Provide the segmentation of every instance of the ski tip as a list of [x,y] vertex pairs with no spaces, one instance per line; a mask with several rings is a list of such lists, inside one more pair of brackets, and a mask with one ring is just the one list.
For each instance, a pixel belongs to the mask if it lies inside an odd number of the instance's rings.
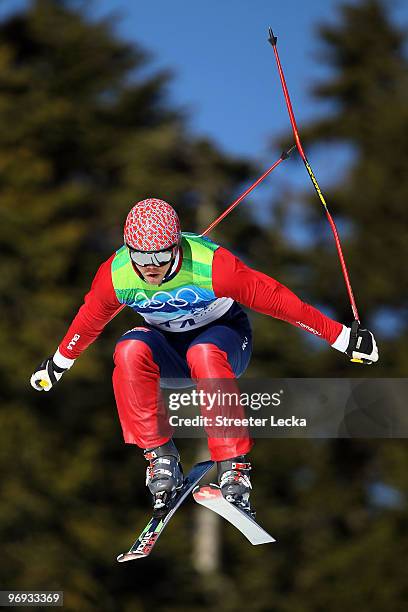
[[276,539],[275,539],[271,536],[269,534],[265,534],[267,535],[260,540],[256,542],[252,542],[253,545],[260,545],[265,544],[272,543],[276,542]]
[[268,30],[268,40],[272,46],[276,46],[277,42],[277,37],[274,35],[271,27],[269,27]]
[[117,556],[117,561],[121,563],[123,562],[130,561],[142,558],[143,558],[147,555],[145,555],[138,553],[126,552],[128,553],[121,553],[121,554]]

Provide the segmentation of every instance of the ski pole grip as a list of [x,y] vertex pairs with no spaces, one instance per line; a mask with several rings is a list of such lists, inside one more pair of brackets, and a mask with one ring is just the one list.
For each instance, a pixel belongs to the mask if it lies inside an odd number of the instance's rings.
[[[352,323],[351,328],[351,335],[350,340],[354,339],[356,342],[360,323],[356,318]],[[361,359],[357,358],[351,358],[350,360],[351,362],[363,364],[365,362]]]

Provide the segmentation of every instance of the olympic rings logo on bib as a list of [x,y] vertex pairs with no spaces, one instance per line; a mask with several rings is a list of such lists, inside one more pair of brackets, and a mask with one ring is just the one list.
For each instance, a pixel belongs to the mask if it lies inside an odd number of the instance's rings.
[[166,305],[176,308],[185,308],[202,300],[198,294],[193,289],[187,288],[182,288],[177,291],[175,295],[165,291],[158,291],[148,298],[145,292],[139,290],[136,294],[134,303],[130,305],[140,309],[159,310],[165,308]]

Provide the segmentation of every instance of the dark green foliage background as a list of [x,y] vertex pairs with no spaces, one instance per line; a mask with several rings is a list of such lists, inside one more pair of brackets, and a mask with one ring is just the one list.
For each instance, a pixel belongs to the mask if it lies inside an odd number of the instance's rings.
[[[196,516],[191,505],[178,514],[151,560],[119,566],[114,559],[147,519],[149,502],[144,486],[144,461],[139,450],[123,444],[111,387],[112,351],[115,339],[135,323],[132,313],[121,313],[51,394],[37,394],[27,385],[34,365],[56,348],[99,266],[120,244],[122,224],[131,203],[152,194],[176,204],[186,230],[200,230],[261,171],[250,160],[229,158],[211,142],[191,137],[186,127],[186,117],[167,102],[168,73],[140,76],[149,59],[144,49],[120,41],[109,23],[90,21],[72,1],[35,0],[27,11],[0,23],[0,235],[2,262],[0,281],[3,314],[0,332],[0,379],[3,398],[0,415],[0,587],[4,589],[64,589],[67,611],[201,610],[302,612],[359,610],[403,612],[408,598],[407,539],[407,448],[404,440],[259,441],[253,452],[255,503],[263,523],[280,541],[272,547],[249,547],[230,526],[222,526],[221,569],[216,575],[199,575],[192,562],[192,537]],[[304,127],[303,138],[313,168],[314,145],[345,143],[353,147],[354,161],[345,180],[326,194],[334,217],[345,227],[344,249],[365,324],[373,326],[382,307],[399,320],[399,332],[391,337],[379,326],[380,364],[360,370],[336,352],[311,342],[308,335],[283,323],[253,314],[256,350],[247,376],[324,377],[368,376],[405,377],[408,371],[406,262],[408,258],[407,221],[408,99],[406,35],[391,24],[386,2],[363,0],[339,6],[337,23],[320,29],[323,60],[331,65],[331,78],[316,87],[317,97],[334,102],[335,110],[326,120]],[[350,321],[350,311],[329,228],[306,176],[304,194],[270,201],[271,223],[260,226],[243,204],[212,235],[257,268],[273,276],[341,322]],[[299,197],[303,202],[302,223],[315,239],[300,249],[284,236]],[[374,502],[368,486],[378,481],[396,488],[403,500],[389,507]],[[196,460],[196,441],[179,443],[186,466]]]

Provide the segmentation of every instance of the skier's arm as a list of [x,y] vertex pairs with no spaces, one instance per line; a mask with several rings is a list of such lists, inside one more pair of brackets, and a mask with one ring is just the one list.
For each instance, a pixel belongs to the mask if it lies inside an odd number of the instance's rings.
[[86,295],[84,299],[84,303],[73,320],[65,336],[58,347],[59,353],[64,357],[70,359],[76,359],[100,334],[106,325],[117,313],[122,307],[116,296],[112,283],[111,270],[111,263],[115,255],[113,255],[100,266],[93,280],[90,290]]
[[56,382],[60,379],[64,372],[72,366],[75,360],[100,334],[106,325],[123,307],[118,301],[112,284],[111,273],[111,264],[114,254],[102,264],[95,275],[90,290],[85,297],[84,302],[71,324],[66,334],[54,355],[47,358],[38,366],[31,378],[31,385],[37,390],[49,391]]
[[[350,328],[328,317],[317,309],[301,300],[289,289],[274,279],[260,272],[250,268],[226,249],[220,247],[215,251],[213,263],[213,288],[217,297],[229,297],[254,310],[286,321],[324,339],[335,348],[342,352],[353,353],[350,336]],[[368,330],[360,330],[367,333],[367,345],[372,340],[372,360],[375,361],[379,358],[374,339]]]

